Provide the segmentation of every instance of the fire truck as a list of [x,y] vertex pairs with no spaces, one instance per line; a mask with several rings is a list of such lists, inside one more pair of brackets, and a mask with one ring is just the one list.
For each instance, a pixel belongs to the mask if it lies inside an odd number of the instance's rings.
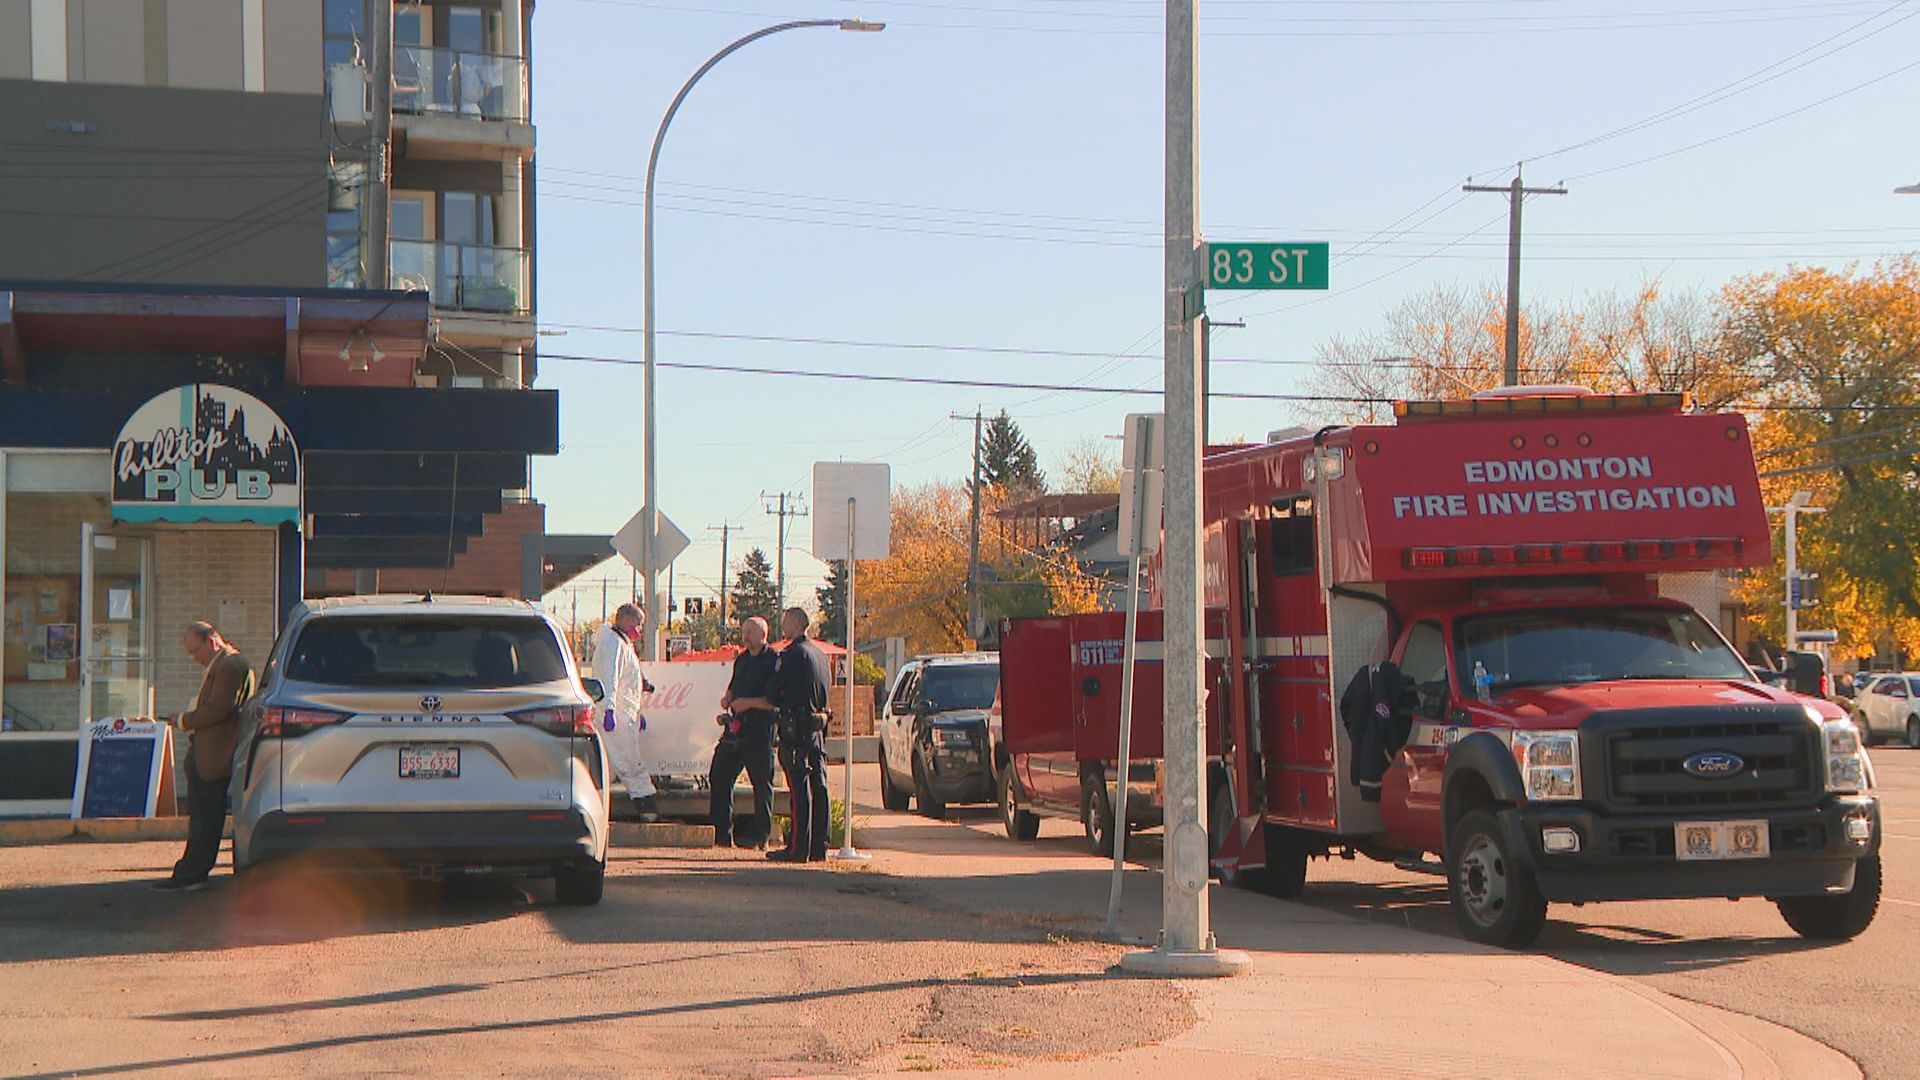
[[[1445,874],[1461,931],[1476,942],[1525,948],[1543,928],[1549,903],[1663,898],[1768,897],[1802,936],[1850,939],[1874,918],[1881,886],[1878,807],[1861,735],[1839,707],[1771,685],[1687,599],[1712,594],[1718,574],[1771,563],[1770,532],[1744,416],[1694,411],[1684,395],[1602,395],[1571,387],[1490,392],[1468,400],[1398,403],[1393,424],[1325,428],[1256,446],[1211,449],[1203,461],[1209,834],[1217,876],[1286,898],[1301,894],[1310,858],[1365,856]],[[1111,614],[1011,620],[1003,627],[1001,701],[993,724],[1008,833],[1030,839],[1039,813],[1079,813],[1091,836],[1155,821],[1161,723],[1159,613],[1142,613],[1126,804],[1117,815],[1106,792],[1117,770],[1122,615]]]

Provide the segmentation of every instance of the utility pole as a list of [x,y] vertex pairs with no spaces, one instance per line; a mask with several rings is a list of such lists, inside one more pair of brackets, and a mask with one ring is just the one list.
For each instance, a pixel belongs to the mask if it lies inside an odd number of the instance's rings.
[[802,496],[783,492],[773,496],[763,491],[761,495],[763,500],[777,500],[777,506],[764,506],[766,514],[777,516],[778,522],[777,528],[778,538],[776,561],[777,592],[778,598],[777,611],[782,614],[786,607],[784,560],[788,522],[789,518],[809,516],[806,506],[789,509],[789,498],[797,504]]
[[1216,328],[1246,328],[1245,320],[1214,320],[1203,312],[1201,319],[1200,354],[1200,387],[1201,415],[1200,424],[1200,444],[1203,449],[1210,444],[1210,396],[1211,332]]
[[1505,363],[1504,386],[1519,386],[1520,279],[1521,261],[1522,208],[1526,195],[1568,194],[1564,184],[1548,188],[1528,188],[1523,185],[1518,164],[1514,178],[1508,186],[1483,186],[1468,184],[1463,186],[1463,191],[1474,193],[1505,193],[1510,200],[1507,305],[1505,336]]
[[365,213],[362,259],[366,288],[385,289],[390,288],[390,220],[393,41],[394,0],[376,0],[368,5],[371,94],[369,122],[369,167],[361,195]]
[[[1189,314],[1185,296],[1201,275],[1198,227],[1198,39],[1195,0],[1166,0],[1164,160],[1165,173],[1163,289],[1160,298],[1164,348],[1164,538],[1161,552],[1164,596],[1163,727],[1165,853],[1162,862],[1162,929],[1157,948],[1123,956],[1123,969],[1161,976],[1226,976],[1251,965],[1246,955],[1217,949],[1208,914],[1209,855],[1206,830],[1204,637],[1200,419],[1201,387],[1196,311]],[[1127,806],[1113,806],[1116,830],[1125,828]],[[1124,780],[1131,763],[1118,763]]]
[[728,621],[728,605],[729,601],[727,583],[729,539],[732,532],[739,531],[742,527],[724,523],[720,525],[707,527],[709,532],[717,531],[721,533],[722,552],[720,578],[720,620],[723,630]]
[[968,623],[968,635],[977,643],[984,632],[984,618],[980,584],[979,559],[981,509],[983,412],[977,405],[975,413],[970,416],[950,413],[950,419],[959,420],[971,419],[974,424],[974,438],[967,587],[969,608]]

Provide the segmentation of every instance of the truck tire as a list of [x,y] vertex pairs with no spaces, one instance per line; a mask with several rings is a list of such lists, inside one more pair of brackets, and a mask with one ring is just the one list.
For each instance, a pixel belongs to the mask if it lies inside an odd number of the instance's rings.
[[946,814],[946,805],[933,795],[922,764],[917,753],[914,759],[915,798],[919,815],[935,819],[943,819]]
[[1447,863],[1451,904],[1463,934],[1472,941],[1509,949],[1522,949],[1532,944],[1544,927],[1547,905],[1539,892],[1531,870],[1512,857],[1505,834],[1494,811],[1482,808],[1466,814],[1449,834]]
[[1114,816],[1105,783],[1100,772],[1090,771],[1082,775],[1080,815],[1088,847],[1092,854],[1112,857],[1113,841]]
[[1009,763],[1001,769],[998,787],[998,799],[1003,820],[1009,839],[1021,842],[1030,842],[1037,839],[1040,823],[1038,815],[1031,811],[1020,808],[1017,802],[1017,793],[1013,784],[1013,765]]
[[910,809],[912,793],[900,787],[893,782],[891,772],[883,759],[879,764],[881,798],[885,809],[894,812],[904,812]]
[[1835,941],[1850,940],[1863,932],[1874,919],[1881,896],[1882,880],[1880,856],[1876,854],[1858,861],[1853,889],[1846,894],[1834,895],[1778,898],[1774,903],[1789,926],[1803,937],[1816,940]]
[[562,865],[555,868],[554,880],[556,900],[559,904],[569,906],[588,906],[597,905],[603,897],[606,865],[602,860],[588,863]]
[[1267,895],[1281,899],[1298,899],[1304,891],[1309,859],[1309,847],[1297,830],[1268,823],[1265,828],[1266,865],[1258,887]]
[[1913,748],[1920,748],[1920,716],[1909,718],[1906,727],[1905,740],[1908,747]]

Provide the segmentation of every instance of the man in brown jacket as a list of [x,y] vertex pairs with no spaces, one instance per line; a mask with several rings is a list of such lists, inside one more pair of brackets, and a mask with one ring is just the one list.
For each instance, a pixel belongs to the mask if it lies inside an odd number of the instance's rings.
[[256,681],[249,662],[207,622],[195,622],[188,627],[181,645],[206,671],[194,707],[177,718],[178,725],[191,735],[187,761],[189,832],[184,854],[174,866],[171,877],[154,885],[161,890],[195,890],[204,888],[218,856],[227,809],[227,790],[239,734],[240,707],[253,695]]

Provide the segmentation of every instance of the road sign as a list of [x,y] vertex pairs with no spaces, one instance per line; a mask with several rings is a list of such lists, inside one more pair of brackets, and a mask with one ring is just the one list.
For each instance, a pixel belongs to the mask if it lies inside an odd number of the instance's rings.
[[[663,512],[657,515],[657,527],[655,533],[655,559],[657,567],[664,569],[689,546],[689,539]],[[643,570],[642,538],[646,511],[642,510],[633,515],[612,538],[610,546],[637,570]]]
[[1122,465],[1122,487],[1117,528],[1117,544],[1123,553],[1153,554],[1159,550],[1164,494],[1164,439],[1162,414],[1130,414],[1125,419]]
[[1211,289],[1283,290],[1325,290],[1329,288],[1330,245],[1326,242],[1274,243],[1225,243],[1211,242],[1207,245],[1206,286]]
[[688,618],[697,618],[702,616],[704,611],[704,603],[701,597],[690,597],[684,600],[685,613]]

